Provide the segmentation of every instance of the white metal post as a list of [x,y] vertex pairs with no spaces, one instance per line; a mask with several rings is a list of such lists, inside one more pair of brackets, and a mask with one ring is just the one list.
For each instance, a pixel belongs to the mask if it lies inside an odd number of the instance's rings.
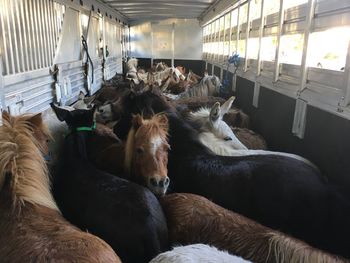
[[175,23],[172,23],[172,58],[171,63],[173,68],[174,67],[175,51],[175,42],[174,44],[175,40]]
[[256,76],[260,76],[261,72],[261,65],[262,47],[262,40],[264,32],[265,17],[264,16],[264,0],[261,0],[261,11],[260,15],[261,15],[260,19],[259,32],[259,42],[258,44],[259,48],[257,62],[257,69]]
[[246,29],[245,36],[246,34],[245,45],[245,56],[244,67],[244,71],[245,73],[248,69],[248,44],[250,28],[250,10],[251,0],[249,0],[248,3],[247,18],[246,25]]
[[315,10],[315,0],[309,0],[308,3],[307,16],[306,16],[304,32],[304,38],[303,49],[301,65],[301,73],[300,86],[298,92],[298,96],[306,87],[307,77],[308,73],[307,60],[308,48],[309,38]]
[[282,0],[280,0],[279,17],[278,28],[277,41],[276,46],[275,61],[274,78],[273,80],[274,82],[278,81],[280,72],[280,51],[281,45],[280,45],[282,33],[283,32],[284,16],[284,1]]
[[348,47],[346,61],[346,62],[343,75],[344,77],[344,84],[343,86],[345,87],[343,100],[339,103],[339,106],[344,107],[348,106],[350,103],[350,42],[349,40]]

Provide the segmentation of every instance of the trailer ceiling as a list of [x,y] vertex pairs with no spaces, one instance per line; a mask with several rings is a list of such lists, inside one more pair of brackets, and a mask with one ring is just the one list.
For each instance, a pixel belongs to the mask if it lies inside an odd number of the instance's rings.
[[190,19],[199,18],[203,12],[205,12],[216,0],[194,0],[190,1],[186,0],[173,1],[155,0],[140,0],[136,1],[122,0],[102,0],[109,6],[118,11],[124,15],[128,18],[130,22],[158,20],[163,19],[173,18]]

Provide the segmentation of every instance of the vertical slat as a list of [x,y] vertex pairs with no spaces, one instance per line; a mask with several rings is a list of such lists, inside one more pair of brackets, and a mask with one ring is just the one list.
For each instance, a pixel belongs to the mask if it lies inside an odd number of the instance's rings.
[[46,60],[47,56],[47,50],[45,45],[45,41],[43,29],[43,9],[42,11],[43,4],[42,0],[36,0],[37,4],[36,8],[37,8],[39,32],[40,40],[41,52],[42,58],[40,68],[45,67],[47,64]]
[[34,61],[33,70],[38,68],[39,60],[39,54],[38,38],[38,34],[36,24],[36,17],[34,4],[33,1],[35,0],[29,0],[30,5],[29,12],[31,20],[31,24],[32,42],[32,49],[34,52],[33,51]]
[[10,61],[11,65],[11,73],[9,70],[9,74],[13,73],[12,74],[16,73],[15,66],[14,56],[13,52],[14,48],[13,48],[14,46],[12,40],[12,33],[13,33],[10,26],[10,14],[9,10],[12,8],[8,5],[8,1],[6,0],[5,1],[6,5],[5,7],[8,12],[7,13],[7,29],[8,35],[7,39],[5,36],[5,40],[8,39],[9,41],[9,46],[11,48],[7,50],[7,52],[10,51],[10,55],[11,59]]
[[348,45],[346,61],[343,76],[344,74],[344,97],[343,101],[340,102],[340,106],[342,106],[344,107],[349,105],[350,103],[350,40],[348,44]]
[[[240,0],[238,5],[237,14],[237,24],[236,29],[237,27],[236,40],[236,53],[238,54],[239,43],[240,31],[240,25],[239,21],[240,17],[241,1],[242,0]],[[240,54],[239,54],[240,56],[242,55]]]
[[25,15],[24,8],[25,1],[23,0],[21,1],[20,2],[20,8],[21,18],[21,22],[23,26],[23,34],[24,46],[22,47],[26,62],[25,67],[25,68],[28,72],[30,69],[29,55],[30,53],[28,49],[28,45],[27,36],[31,35],[30,34],[28,27],[28,22],[27,24]]
[[52,2],[50,13],[52,18],[53,33],[54,43],[54,50],[56,54],[56,45],[58,37],[58,24],[59,26],[58,20],[58,16],[57,18],[58,12],[56,10],[58,3]]
[[231,56],[232,52],[231,48],[231,44],[232,38],[231,40],[232,36],[232,25],[231,27],[232,23],[232,11],[230,11],[230,20],[229,24],[230,22],[229,27],[230,25],[229,32],[229,41],[228,46],[229,44],[228,53],[229,53],[228,56]]
[[15,4],[15,11],[17,18],[16,24],[14,24],[15,28],[16,28],[15,32],[17,32],[19,36],[18,43],[19,50],[17,51],[19,54],[19,64],[18,66],[20,70],[19,71],[19,72],[23,72],[26,71],[25,62],[25,57],[26,55],[24,51],[24,48],[22,36],[25,35],[25,31],[22,27],[20,19],[21,19],[19,10],[19,6],[22,1],[16,1]]
[[175,51],[175,23],[172,23],[172,59],[171,64],[172,62],[172,67],[174,67]]
[[306,87],[307,75],[307,63],[306,65],[308,50],[309,37],[310,35],[311,27],[314,16],[315,8],[315,0],[309,0],[308,3],[308,9],[306,18],[305,23],[304,34],[304,38],[303,49],[301,67],[301,74],[300,85],[298,93],[302,92]]
[[257,62],[257,70],[256,75],[259,76],[260,76],[261,72],[261,65],[262,47],[262,41],[264,30],[264,23],[265,19],[264,8],[264,0],[261,0],[261,10],[260,17],[259,34],[259,42],[258,44],[259,48]]
[[17,73],[20,72],[20,58],[19,54],[20,50],[18,43],[17,36],[16,24],[15,13],[14,11],[16,3],[12,1],[11,2],[10,8],[11,14],[11,24],[12,28],[10,32],[12,33],[11,36],[13,39],[14,46],[11,46],[13,51],[14,53],[15,51],[15,60],[13,61],[15,70],[13,73]]
[[47,19],[47,29],[49,33],[49,63],[51,67],[54,55],[54,48],[55,50],[53,39],[53,33],[54,35],[53,26],[53,16],[51,16],[51,9],[53,1],[49,0],[46,7]]
[[42,17],[43,31],[45,48],[46,62],[46,67],[50,65],[51,65],[50,60],[50,44],[49,37],[51,32],[49,31],[48,26],[48,15],[47,10],[48,0],[43,0],[42,7]]
[[[36,51],[34,47],[34,36],[32,19],[33,19],[32,15],[29,15],[30,11],[31,11],[30,2],[32,0],[25,0],[25,4],[24,9],[26,18],[26,22],[28,31],[28,55],[30,63],[30,70],[34,70],[35,66],[35,58],[36,60],[35,53]],[[31,16],[31,20],[30,18]]]
[[[5,21],[4,19],[6,10],[9,10],[7,9],[5,4],[6,0],[2,0],[3,2],[3,9],[0,9],[0,15],[1,29],[1,33],[3,44],[3,51],[5,68],[3,72],[4,72],[5,75],[9,74],[10,69],[9,60],[9,55],[7,51],[7,49],[6,34]],[[0,66],[2,66],[1,64]]]
[[280,72],[280,53],[281,45],[280,45],[282,33],[283,32],[284,14],[284,0],[280,0],[279,17],[278,27],[278,31],[276,45],[275,62],[274,77],[273,81],[275,82],[278,81]]
[[244,67],[244,71],[245,73],[248,69],[248,43],[249,39],[250,25],[250,14],[251,0],[248,1],[247,19],[246,25],[246,29],[245,36],[246,34],[245,45],[245,56]]

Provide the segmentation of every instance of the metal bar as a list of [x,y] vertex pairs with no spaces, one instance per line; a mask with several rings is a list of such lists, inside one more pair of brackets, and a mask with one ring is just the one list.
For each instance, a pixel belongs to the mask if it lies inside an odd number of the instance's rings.
[[25,4],[26,3],[24,8],[26,19],[27,28],[28,32],[28,47],[27,45],[28,51],[28,55],[30,63],[30,70],[34,70],[34,62],[35,58],[34,53],[34,49],[32,45],[34,41],[34,35],[32,31],[33,27],[29,18],[29,17],[33,18],[31,17],[33,16],[29,16],[29,11],[30,7],[29,2],[31,0],[25,0]]
[[[1,27],[3,46],[4,51],[3,54],[5,57],[5,70],[4,74],[9,74],[10,69],[9,60],[9,55],[7,51],[6,34],[4,17],[4,13],[8,10],[5,5],[6,0],[4,0],[4,9],[0,9],[0,17]],[[1,64],[0,66],[2,66]]]
[[236,29],[237,27],[236,40],[236,53],[238,54],[239,43],[240,27],[239,18],[240,20],[240,12],[241,4],[241,0],[239,2],[239,4],[237,10],[237,24]]
[[21,63],[19,54],[20,50],[17,39],[16,21],[15,16],[14,10],[16,5],[17,4],[11,1],[11,8],[10,6],[11,16],[12,29],[10,32],[13,34],[9,37],[13,37],[14,43],[14,47],[13,45],[12,49],[15,54],[15,61],[13,61],[14,65],[14,68],[16,68],[16,70],[14,73],[22,72],[21,71],[20,65]]
[[247,17],[246,28],[246,34],[245,45],[245,56],[244,67],[244,71],[245,73],[248,69],[248,43],[249,39],[250,25],[250,8],[251,0],[249,0],[248,3]]
[[51,57],[51,52],[50,37],[51,33],[49,29],[49,23],[47,9],[48,1],[50,0],[43,0],[43,4],[41,9],[42,13],[42,23],[44,24],[43,27],[44,41],[45,47],[46,63],[45,67],[47,67],[51,65],[51,61],[50,63]]
[[43,11],[42,4],[42,0],[36,0],[37,6],[38,21],[39,29],[39,33],[41,56],[41,63],[40,68],[46,66],[46,59],[47,51],[45,47],[44,33],[43,30],[43,25],[42,9]]
[[172,58],[171,62],[173,68],[174,67],[175,51],[175,23],[172,23]]
[[19,4],[23,2],[21,1],[15,3],[15,11],[17,18],[17,24],[13,24],[16,25],[17,29],[16,31],[19,33],[19,48],[16,53],[20,53],[19,57],[20,59],[20,63],[18,66],[20,70],[20,72],[22,72],[26,71],[25,63],[25,59],[26,53],[25,55],[24,49],[22,35],[25,35],[24,27],[23,30],[21,24],[20,18],[21,20],[19,9]]
[[275,63],[274,76],[273,81],[276,82],[278,81],[280,73],[280,43],[283,29],[284,17],[284,0],[280,0],[279,16],[278,29],[277,39],[276,44]]
[[58,38],[58,29],[59,25],[58,20],[56,8],[59,4],[55,2],[52,2],[51,9],[50,11],[52,19],[53,34],[53,38],[54,46],[53,44],[54,51],[53,58],[55,57],[56,51],[56,45]]
[[35,59],[34,69],[38,69],[38,66],[40,62],[40,54],[39,49],[40,51],[38,35],[37,24],[36,9],[34,4],[34,0],[31,0],[30,2],[31,4],[30,9],[30,13],[33,14],[29,17],[31,17],[32,26],[33,40],[33,47]]
[[298,91],[299,95],[306,87],[308,68],[306,62],[307,61],[308,47],[309,39],[311,28],[312,23],[313,21],[315,9],[315,0],[309,0],[308,3],[307,16],[306,16],[304,32],[304,39],[302,56],[301,69],[301,73],[300,86]]
[[[3,68],[2,57],[0,54],[0,102],[1,106],[0,109],[4,109],[5,107],[5,103],[4,88],[3,71],[2,66]],[[1,114],[0,116],[0,125],[2,125]]]
[[[15,66],[14,56],[13,51],[12,34],[11,35],[12,31],[10,25],[10,17],[9,10],[13,9],[12,8],[8,6],[7,1],[5,0],[6,5],[4,9],[8,11],[7,16],[8,14],[7,20],[7,24],[9,44],[10,49],[11,61],[10,61],[12,65],[11,66],[12,70],[12,74],[14,74],[16,73]],[[10,71],[7,73],[11,74]],[[6,41],[6,38],[5,39]]]
[[[23,31],[24,47],[22,47],[23,52],[26,60],[26,64],[25,68],[28,72],[30,69],[29,54],[28,50],[28,46],[27,35],[31,34],[30,33],[28,29],[28,25],[25,20],[24,4],[24,0],[20,1],[20,8],[21,18],[21,22],[23,25]],[[18,14],[18,11],[17,12]]]
[[102,48],[103,52],[103,59],[106,60],[106,52],[105,48],[106,40],[106,25],[107,21],[106,21],[104,16],[102,16],[102,32],[103,38],[102,36],[103,40],[102,38],[103,50]]
[[340,106],[348,106],[350,102],[350,42],[349,40],[348,47],[346,61],[346,62],[343,74],[344,78],[344,85],[343,85],[345,89],[344,92],[344,98],[342,102],[340,102]]
[[262,47],[262,39],[264,31],[264,25],[265,21],[264,12],[264,0],[261,0],[261,13],[259,29],[259,42],[258,44],[259,48],[257,62],[257,70],[256,74],[258,77],[261,73],[261,65]]
[[228,46],[229,44],[228,50],[228,54],[229,52],[228,56],[230,56],[232,52],[231,47],[231,43],[232,39],[231,41],[232,35],[232,25],[231,27],[232,23],[232,11],[231,9],[229,16],[230,14],[230,22],[229,27],[230,25],[229,34],[229,42]]

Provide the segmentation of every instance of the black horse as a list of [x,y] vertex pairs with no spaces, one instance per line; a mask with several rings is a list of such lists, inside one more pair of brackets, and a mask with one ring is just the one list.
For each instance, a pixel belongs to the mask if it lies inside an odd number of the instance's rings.
[[99,170],[89,163],[86,150],[86,143],[92,133],[94,123],[93,118],[94,110],[79,110],[69,111],[51,104],[60,122],[65,120],[71,131],[66,137],[60,168],[54,178],[53,187],[54,196],[63,214],[71,223],[100,237],[110,244],[124,262],[147,262],[159,253],[168,248],[168,234],[166,222],[162,209],[156,197],[148,189],[136,184]]
[[130,117],[125,113],[123,119],[116,126],[114,130],[118,136],[124,137],[128,129],[131,114],[142,112],[156,112],[164,111],[168,112],[170,145],[171,149],[169,153],[168,174],[171,180],[170,188],[176,192],[188,192],[202,195],[222,206],[256,220],[265,225],[282,231],[304,240],[315,246],[346,257],[350,257],[350,246],[348,240],[350,233],[350,203],[348,198],[334,187],[330,185],[317,169],[299,160],[283,156],[273,155],[261,155],[237,157],[227,157],[215,155],[199,142],[197,133],[190,124],[183,120],[174,108],[159,94],[152,92],[146,92],[139,95],[134,95],[128,99]]

